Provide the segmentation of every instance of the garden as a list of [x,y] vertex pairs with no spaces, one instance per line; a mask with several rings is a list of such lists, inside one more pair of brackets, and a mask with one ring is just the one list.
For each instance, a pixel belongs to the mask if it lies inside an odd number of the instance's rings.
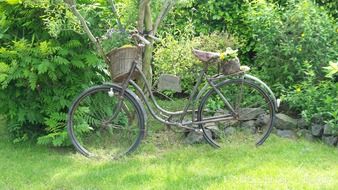
[[[0,189],[338,189],[338,179],[338,2],[329,0],[257,0],[253,1],[179,0],[64,0],[3,0],[0,4]],[[129,66],[122,81],[112,60],[120,61],[118,50],[137,48],[142,50],[134,65],[136,70],[128,76]],[[128,155],[112,159],[90,157],[92,152],[102,153],[101,149],[129,146]],[[223,63],[234,61],[240,65],[238,72],[225,74]],[[198,74],[204,69],[210,75],[221,81],[213,86],[214,78],[199,82]],[[128,77],[135,80],[124,90],[125,81]],[[233,118],[238,122],[222,120],[222,114]],[[198,96],[192,98],[193,106],[185,109],[195,91]],[[95,117],[103,115],[114,117],[99,121]],[[153,113],[158,107],[169,109]],[[120,133],[116,129],[120,127],[128,129]],[[112,139],[110,135],[119,135],[118,139]],[[114,114],[111,108],[121,110]],[[262,132],[262,136],[249,135]],[[155,104],[147,104],[156,98]],[[210,63],[217,57],[215,64]],[[146,90],[149,85],[152,91]]]

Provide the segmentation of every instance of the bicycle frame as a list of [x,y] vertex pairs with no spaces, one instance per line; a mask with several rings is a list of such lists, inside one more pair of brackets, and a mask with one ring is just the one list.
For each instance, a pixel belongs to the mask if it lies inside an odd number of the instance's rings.
[[[118,109],[120,109],[122,105],[123,98],[123,94],[130,84],[136,89],[136,90],[153,117],[162,123],[169,125],[173,125],[189,129],[196,129],[192,127],[188,127],[188,125],[197,125],[206,123],[230,120],[236,117],[236,113],[230,104],[220,91],[216,88],[217,84],[217,81],[227,78],[226,76],[219,77],[213,77],[209,78],[206,74],[209,65],[207,62],[204,67],[200,72],[199,76],[187,103],[182,111],[171,112],[159,106],[152,92],[151,87],[141,69],[137,67],[137,63],[138,62],[134,61],[129,71],[128,77],[121,83],[122,90],[119,96],[120,100],[118,104]],[[195,118],[195,112],[198,110],[195,110],[196,101],[200,99],[202,95],[206,93],[210,88],[210,87],[216,91],[216,92],[222,99],[230,110],[231,113],[227,115],[217,116],[210,118],[205,119],[202,121],[197,121]],[[145,88],[149,93],[151,101],[155,106],[156,110],[160,112],[160,114],[156,114],[155,110],[151,107],[149,102],[146,97],[142,89],[131,79],[132,73],[137,70],[140,74],[140,78],[144,81]],[[173,122],[168,120],[173,116],[180,116],[179,122]],[[207,82],[200,92],[198,92],[198,88],[202,82],[204,78]],[[184,121],[184,119],[188,113],[192,113],[192,117],[191,121]],[[244,77],[244,74],[240,76]]]

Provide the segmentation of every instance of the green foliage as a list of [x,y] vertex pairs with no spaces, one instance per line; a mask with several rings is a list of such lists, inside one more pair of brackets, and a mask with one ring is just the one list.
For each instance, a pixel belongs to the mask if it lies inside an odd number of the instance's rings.
[[275,83],[275,91],[281,92],[279,88],[284,89],[291,85],[298,83],[306,78],[306,69],[308,65],[311,65],[315,74],[317,79],[323,78],[324,74],[321,68],[326,65],[330,60],[334,60],[338,49],[337,43],[336,24],[328,15],[325,10],[319,8],[308,0],[303,0],[296,3],[289,3],[286,7],[282,8],[272,3],[268,3],[263,0],[259,0],[251,3],[247,14],[248,23],[252,31],[252,36],[255,41],[254,50],[256,52],[255,63],[255,67],[259,67],[261,71],[261,75],[266,80]]
[[[165,23],[167,27],[165,34],[170,33],[179,39],[187,23],[192,23],[194,35],[205,34],[214,31],[228,31],[237,36],[243,45],[239,50],[241,61],[254,67],[253,73],[258,75],[272,87],[277,96],[284,94],[289,105],[293,109],[307,115],[309,120],[315,112],[328,112],[332,117],[326,119],[327,122],[335,121],[335,113],[332,105],[326,103],[321,99],[320,94],[326,94],[324,99],[329,99],[337,96],[334,91],[336,87],[334,82],[336,80],[335,68],[332,64],[328,65],[329,61],[337,59],[338,46],[337,25],[336,21],[337,15],[337,1],[325,0],[310,1],[306,0],[275,0],[235,1],[206,1],[189,0],[181,1],[169,15]],[[178,70],[178,67],[169,67],[165,69],[164,65],[161,70]],[[333,76],[333,81],[328,81],[324,76]],[[303,88],[302,93],[296,92],[297,87]],[[325,67],[331,70],[326,73],[321,67]],[[175,47],[169,52],[173,52],[179,47]],[[319,103],[312,103],[315,99]],[[188,40],[187,47],[191,46]],[[168,55],[165,59],[170,60]]]
[[[193,55],[192,50],[193,48],[208,51],[222,52],[226,50],[227,47],[238,48],[239,46],[235,38],[225,33],[213,33],[209,35],[203,35],[199,37],[193,37],[188,33],[182,32],[186,35],[181,35],[178,39],[171,35],[167,35],[167,37],[162,40],[160,45],[156,47],[154,54],[154,71],[155,75],[154,78],[157,79],[160,74],[164,73],[178,75],[181,79],[181,84],[183,91],[188,93],[191,92],[194,85],[196,81],[197,74],[202,67],[202,63]],[[210,74],[215,73],[215,67],[211,69]]]
[[[316,3],[318,5],[323,7],[331,15],[336,18],[337,18],[338,14],[338,1],[334,0],[313,0],[312,2]],[[276,2],[280,5],[282,6],[286,6],[287,4],[291,2],[295,2],[295,0],[272,0],[272,2]]]
[[227,47],[225,52],[222,52],[220,55],[220,60],[224,61],[226,62],[231,60],[235,58],[237,58],[238,54],[237,51],[239,50],[234,50],[230,48],[232,47]]
[[[128,45],[134,42],[127,33],[121,32],[121,30],[134,30],[136,27],[136,22],[138,14],[138,0],[117,0],[113,1],[117,12],[117,15],[111,10],[111,6],[107,0],[102,0],[98,1],[92,0],[81,0],[83,1],[78,1],[77,8],[85,19],[90,29],[94,35],[99,38],[105,52],[108,52],[113,49],[118,48],[124,45]],[[117,19],[119,19],[122,25],[121,28],[117,24]],[[76,27],[72,29],[76,31]],[[74,17],[72,14],[70,18]],[[79,31],[83,33],[82,29]]]
[[309,122],[316,116],[320,116],[324,122],[329,124],[338,130],[338,109],[337,111],[338,103],[338,83],[333,80],[324,80],[317,82],[315,78],[314,72],[312,67],[308,66],[306,72],[308,76],[306,80],[294,85],[288,92],[286,92],[283,98],[287,103],[292,110],[297,111]]
[[246,20],[246,13],[249,6],[247,0],[240,0],[236,1],[224,0],[221,1],[217,0],[188,0],[184,1],[178,1],[173,10],[168,16],[164,22],[163,30],[176,36],[180,36],[180,31],[183,31],[187,23],[191,22],[194,27],[195,32],[194,35],[198,36],[201,34],[207,35],[213,32],[227,32],[237,37],[237,40],[243,45],[239,52],[242,62],[249,62],[252,57],[252,49],[251,30]]
[[[227,47],[238,48],[242,43],[239,53],[240,59],[246,63],[250,60],[256,60],[252,64],[262,79],[274,85],[274,92],[285,95],[285,99],[291,108],[301,112],[308,120],[317,112],[328,115],[325,122],[337,124],[336,106],[337,86],[334,81],[337,77],[335,65],[328,65],[329,61],[337,60],[337,1],[325,0],[316,0],[317,5],[308,0],[299,0],[295,1],[277,0],[266,1],[260,0],[250,1],[185,0],[178,3],[165,21],[160,32],[164,40],[156,47],[154,60],[155,80],[162,73],[172,73],[181,77],[184,92],[190,92],[195,80],[196,71],[201,64],[191,53],[191,48],[223,52]],[[73,98],[86,87],[104,80],[103,64],[91,51],[89,42],[77,20],[61,0],[52,1],[42,0],[8,0],[0,2],[0,114],[7,116],[8,128],[17,143],[35,137],[40,144],[52,144],[56,146],[65,144],[67,137],[65,129],[66,113]],[[96,36],[103,36],[110,28],[116,28],[115,16],[109,9],[105,0],[78,0],[78,8],[88,21],[89,26]],[[130,28],[135,27],[138,0],[116,0],[116,6],[121,16],[122,23]],[[103,43],[105,51],[131,42],[122,35],[118,34]],[[162,0],[152,3],[152,7],[157,13]],[[215,31],[228,31],[240,39],[221,33],[211,33]],[[325,72],[321,67],[325,67],[331,71]],[[331,76],[332,80],[325,79],[324,76]],[[210,73],[217,72],[214,68]]]
[[[28,6],[21,4],[12,5],[1,3],[0,6],[4,13],[1,18],[12,18],[4,23],[8,28],[5,34],[9,37],[5,39],[0,39],[0,110],[0,114],[6,116],[8,123],[8,128],[15,142],[19,142],[27,140],[31,138],[38,138],[38,143],[45,144],[51,144],[58,146],[69,143],[65,128],[66,122],[66,114],[73,98],[86,87],[92,84],[104,80],[101,74],[103,66],[101,62],[88,46],[88,40],[85,36],[66,30],[60,30],[56,39],[51,36],[54,33],[44,28],[50,25],[44,21],[46,9],[42,6]],[[22,15],[15,17],[12,15]],[[55,27],[50,29],[55,31]]]
[[234,1],[226,0],[219,1],[217,0],[187,0],[177,4],[175,7],[173,12],[169,14],[167,20],[165,24],[173,28],[178,29],[178,31],[182,31],[189,20],[191,21],[196,28],[197,34],[201,33],[206,34],[217,31],[228,31],[232,33],[243,32],[242,30],[244,26],[243,14],[246,10],[246,5],[245,0]]
[[336,75],[337,77],[338,71],[338,63],[337,61],[335,62],[330,62],[328,67],[324,67],[325,71],[326,69],[327,74],[325,75],[327,78],[331,78],[333,79]]
[[[167,17],[164,24],[163,30],[176,36],[180,36],[180,31],[183,31],[187,22],[192,22],[198,36],[200,33],[207,34],[216,31],[226,31],[238,37],[241,43],[245,44],[239,52],[242,58],[241,60],[245,62],[252,62],[255,55],[255,51],[254,46],[257,41],[255,37],[257,31],[252,27],[247,18],[252,19],[256,19],[254,14],[248,17],[247,11],[252,10],[252,3],[255,4],[260,1],[250,1],[246,0],[234,1],[224,0],[220,1],[216,0],[185,0],[183,1],[179,1],[172,12]],[[315,0],[316,5],[312,4],[311,9],[317,7],[316,13],[311,10],[306,10],[306,6],[302,8],[305,10],[304,14],[307,18],[304,22],[306,22],[314,28],[316,27],[316,22],[320,19],[318,15],[326,15],[323,17],[327,17],[329,14],[335,18],[331,18],[330,24],[332,27],[332,20],[337,19],[338,13],[337,15],[338,6],[337,1],[331,0]],[[278,12],[282,12],[294,4],[300,4],[305,1],[293,0],[264,0],[259,3],[271,2],[267,5],[275,5]],[[309,23],[308,20],[315,14],[316,21]],[[275,12],[265,12],[266,15],[271,14],[271,19],[277,10],[272,10]],[[320,25],[321,27],[328,19],[324,18],[324,19]],[[292,21],[287,24],[297,24]],[[257,21],[257,25],[259,25],[259,21]],[[278,24],[274,28],[278,28]],[[302,11],[299,9],[298,13]],[[288,14],[290,15],[291,9]],[[321,30],[319,27],[317,30]]]
[[260,0],[251,3],[249,7],[247,15],[248,23],[251,29],[253,40],[255,40],[254,51],[256,52],[255,65],[259,67],[261,77],[268,81],[274,85],[274,91],[278,94],[284,94],[285,101],[291,110],[301,113],[303,117],[309,121],[316,115],[322,115],[325,122],[338,126],[337,108],[338,104],[336,97],[338,92],[337,83],[325,79],[325,72],[321,67],[332,68],[327,66],[329,62],[336,59],[338,49],[337,42],[336,24],[334,20],[323,8],[318,6],[307,0],[295,1],[289,1],[286,3],[279,2],[281,6]]
[[309,121],[316,115],[321,115],[326,123],[328,123],[335,127],[338,131],[338,109],[337,111],[338,103],[338,83],[327,81],[323,81],[317,84],[309,82],[303,82],[297,85],[295,85],[293,90],[286,95],[285,99],[288,104],[292,109],[300,112],[305,119]]
[[331,15],[337,19],[338,15],[338,1],[334,0],[316,0],[315,2],[319,5],[323,6]]

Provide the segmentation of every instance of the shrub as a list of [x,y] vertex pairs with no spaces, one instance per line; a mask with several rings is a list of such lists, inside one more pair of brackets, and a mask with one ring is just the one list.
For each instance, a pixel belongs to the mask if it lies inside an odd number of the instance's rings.
[[330,62],[330,67],[324,67],[323,69],[327,74],[325,80],[320,81],[316,81],[315,78],[316,78],[315,73],[311,65],[307,66],[306,72],[308,76],[306,80],[294,85],[288,92],[286,92],[283,98],[291,109],[299,113],[309,122],[318,117],[319,116],[321,121],[329,124],[335,128],[338,132],[338,99],[335,97],[338,97],[338,84],[335,78],[337,76],[338,68],[337,62]]
[[175,26],[175,29],[182,30],[184,29],[186,23],[190,20],[196,28],[196,33],[208,34],[212,32],[218,31],[218,32],[222,31],[239,32],[244,32],[243,28],[243,14],[246,10],[246,4],[244,0],[235,1],[225,0],[220,1],[214,0],[191,0],[187,1],[184,1],[176,5],[173,12],[169,15],[167,19],[166,24],[171,26]]
[[295,110],[300,112],[302,116],[309,122],[316,115],[322,115],[324,122],[328,123],[333,126],[338,130],[338,109],[337,111],[338,103],[338,99],[335,97],[338,97],[338,83],[330,81],[322,81],[316,84],[309,82],[303,82],[294,86],[294,89],[289,92],[286,96],[285,99],[290,107]]
[[[167,26],[167,30],[171,30],[180,31],[184,30],[186,23],[191,21],[196,28],[197,35],[198,33],[206,34],[217,31],[228,31],[235,35],[245,39],[240,40],[249,40],[250,36],[250,28],[245,18],[251,1],[243,0],[234,1],[226,0],[219,1],[217,0],[186,0],[184,1],[178,1],[175,6],[173,11],[168,16],[165,23]],[[331,0],[315,0],[314,2],[318,5],[322,6],[329,14],[336,18],[337,18],[337,1]],[[268,2],[276,3],[278,6],[287,7],[288,5],[299,1],[279,0],[269,0]]]
[[268,3],[262,0],[251,2],[247,16],[248,23],[252,31],[252,36],[255,41],[254,50],[256,52],[255,65],[259,67],[261,71],[261,76],[266,80],[275,85],[275,91],[280,93],[282,89],[286,89],[290,86],[306,79],[306,69],[307,65],[311,65],[315,73],[317,79],[323,78],[324,74],[321,68],[326,65],[330,60],[335,59],[336,53],[338,49],[337,42],[336,25],[333,19],[324,10],[307,0],[303,0],[296,3],[291,3],[282,8],[272,3]]
[[[192,50],[193,48],[197,49],[201,49],[207,51],[211,51],[220,52],[225,51],[226,47],[238,48],[239,46],[235,38],[225,33],[213,33],[209,35],[202,35],[198,37],[193,37],[187,33],[183,32],[183,33],[178,40],[172,35],[167,35],[167,37],[163,39],[160,45],[155,49],[154,56],[154,67],[155,79],[157,79],[160,74],[165,73],[172,74],[180,76],[182,82],[182,87],[183,91],[187,93],[191,92],[194,85],[196,81],[196,75],[201,68],[202,65],[200,61],[193,55]],[[212,74],[212,72],[208,74]]]
[[[178,1],[171,12],[168,15],[164,21],[163,26],[164,24],[163,30],[159,32],[163,34],[168,33],[177,37],[185,30],[187,23],[191,23],[194,28],[194,35],[197,36],[202,35],[206,35],[210,34],[214,32],[228,32],[237,37],[241,42],[243,44],[247,43],[250,36],[249,33],[249,29],[245,21],[245,13],[248,7],[246,0],[240,0],[236,1],[224,0],[220,1],[216,0],[187,0],[185,1]],[[246,46],[242,46],[241,52],[247,52],[251,49]],[[246,59],[244,56],[242,59]]]
[[[338,4],[338,2],[335,0],[313,0],[316,4],[323,7],[331,15],[336,18],[337,18],[338,14],[338,8],[337,10]],[[285,6],[291,1],[289,0],[274,0],[275,3],[276,1],[279,5],[283,6]]]
[[67,134],[65,129],[66,121],[66,114],[73,98],[81,91],[89,85],[97,83],[103,80],[104,75],[101,74],[102,64],[95,54],[91,50],[88,44],[87,37],[68,30],[63,30],[59,31],[57,38],[52,38],[50,33],[45,28],[44,18],[46,9],[40,6],[32,6],[21,4],[9,5],[5,3],[1,3],[0,8],[3,12],[2,16],[2,27],[6,26],[7,30],[0,40],[0,100],[0,115],[4,115],[8,121],[8,129],[16,143],[27,140],[31,138],[38,138],[38,143],[45,144],[50,144],[57,146],[67,144]]
[[337,6],[338,8],[338,2],[335,0],[316,0],[316,2],[317,4],[322,6],[326,8],[325,9],[334,17],[337,18],[338,16],[338,11]]
[[[292,11],[297,9],[290,10],[291,7],[298,1],[278,0],[267,1],[273,3],[266,3],[266,1],[245,1],[247,0],[234,1],[224,0],[220,1],[214,0],[210,1],[202,0],[190,0],[186,1],[180,1],[175,6],[172,12],[168,16],[165,21],[164,33],[169,33],[179,37],[180,31],[184,30],[186,23],[191,22],[195,28],[195,35],[206,34],[216,32],[227,31],[236,36],[243,45],[239,52],[241,56],[241,60],[246,63],[252,63],[255,55],[255,51],[254,46],[257,41],[257,35],[260,35],[262,29],[266,31],[270,27],[268,26],[259,27],[261,20],[254,18],[258,16],[254,14],[247,15],[248,10],[252,13],[253,4],[254,5],[265,3],[266,6],[275,6],[274,10],[266,10],[265,15],[270,15],[270,22],[274,22],[273,17],[275,13],[278,14],[275,21],[277,25],[275,27],[271,27],[271,31],[280,27],[280,22],[284,22],[286,14],[282,17],[281,13],[285,10],[289,10],[288,15],[290,16]],[[309,26],[313,24],[313,29],[317,26],[315,22],[309,22],[312,15],[317,14],[316,21],[321,20],[318,15],[323,15],[327,17],[326,11],[336,19],[337,13],[337,5],[336,1],[322,0],[315,0],[316,5],[311,4],[311,9],[317,9],[315,13],[311,10],[306,10],[306,5],[304,8],[307,19],[303,23],[307,22]],[[333,19],[325,18],[316,30],[320,31],[319,27],[323,26],[327,20],[331,20],[326,28],[329,28],[334,23]],[[297,25],[299,23],[293,23],[292,22],[282,24],[286,27],[291,23],[291,25]],[[257,27],[252,27],[252,19],[256,19],[255,24]],[[307,40],[311,39],[311,34],[307,33]],[[299,10],[296,14],[301,15],[302,10]],[[273,42],[278,42],[279,39],[275,38]],[[301,0],[299,7],[303,6]],[[265,10],[260,10],[263,14]],[[280,33],[287,32],[282,30]],[[327,31],[322,31],[323,33],[327,33]],[[298,20],[302,20],[302,18],[298,18]],[[321,4],[321,7],[316,6]],[[290,38],[290,43],[293,43]],[[276,34],[271,34],[276,36]],[[265,40],[269,41],[270,39]]]

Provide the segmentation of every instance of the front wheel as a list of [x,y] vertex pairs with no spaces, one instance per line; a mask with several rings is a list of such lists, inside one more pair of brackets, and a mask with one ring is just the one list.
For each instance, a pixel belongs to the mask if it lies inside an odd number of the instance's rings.
[[213,88],[202,98],[197,117],[198,121],[204,121],[208,120],[211,121],[205,124],[201,124],[198,126],[202,129],[207,142],[216,147],[220,147],[224,146],[228,143],[248,143],[256,145],[262,145],[271,132],[275,118],[275,109],[272,101],[262,88],[256,84],[250,81],[242,79],[225,80],[216,86],[219,92],[218,94]]
[[125,91],[121,105],[117,106],[120,100],[119,95],[122,89],[118,86],[114,85],[103,85],[90,88],[83,92],[73,103],[68,114],[68,132],[72,142],[78,152],[88,157],[105,158],[115,158],[130,153],[136,149],[144,136],[145,130],[145,113],[138,100],[134,94],[128,90]]

